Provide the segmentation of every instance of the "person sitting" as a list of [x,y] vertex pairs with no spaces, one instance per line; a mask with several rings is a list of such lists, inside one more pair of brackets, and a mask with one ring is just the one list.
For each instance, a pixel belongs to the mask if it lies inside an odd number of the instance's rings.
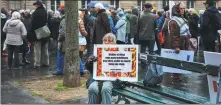
[[[99,81],[94,80],[93,77],[93,62],[97,61],[95,56],[90,56],[85,63],[85,65],[87,69],[90,73],[90,77],[87,82],[86,87],[87,85],[89,98],[88,104],[95,104],[100,102],[97,102],[97,98],[99,93],[99,85],[98,87]],[[101,91],[101,95],[102,101],[101,99],[101,104],[111,104],[111,100],[112,94],[113,83],[110,81],[103,81],[103,85],[101,90],[100,93]],[[116,44],[116,39],[115,35],[111,33],[107,33],[103,38],[103,44]]]

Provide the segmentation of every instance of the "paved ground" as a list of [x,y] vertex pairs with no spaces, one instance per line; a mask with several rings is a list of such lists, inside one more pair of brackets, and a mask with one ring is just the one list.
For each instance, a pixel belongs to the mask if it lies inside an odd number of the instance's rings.
[[[49,103],[40,97],[31,95],[27,90],[17,87],[17,80],[21,80],[28,79],[37,78],[45,76],[53,76],[50,74],[55,71],[56,65],[56,57],[55,53],[52,53],[50,57],[50,67],[48,68],[42,68],[39,70],[32,69],[33,65],[26,66],[22,66],[20,70],[7,70],[5,65],[6,63],[4,62],[6,62],[4,58],[3,57],[2,62],[1,77],[2,75],[1,84],[1,103],[4,104],[33,104]],[[179,82],[172,82],[170,78],[169,74],[166,74],[164,80],[162,84],[167,86],[186,91],[202,96],[209,98],[208,88],[206,75],[204,74],[192,73],[194,74],[188,75],[182,75],[181,77],[183,81]],[[69,100],[71,101],[61,102],[62,103],[67,103],[72,104],[76,103],[81,104],[86,104],[87,102],[87,96],[77,99]],[[139,72],[140,78],[144,78],[143,77],[146,71],[145,69],[140,69]],[[32,62],[34,62],[30,54],[28,58]],[[201,58],[196,58],[197,61],[199,61],[203,62]],[[113,97],[113,102],[115,102],[117,97]],[[134,101],[132,101],[132,103],[137,103]]]

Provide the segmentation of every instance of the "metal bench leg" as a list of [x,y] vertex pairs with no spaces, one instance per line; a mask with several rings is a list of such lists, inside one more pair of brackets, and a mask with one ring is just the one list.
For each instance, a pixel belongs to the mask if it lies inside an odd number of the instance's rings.
[[119,95],[118,94],[118,98],[116,102],[114,103],[116,104],[120,104],[118,103],[122,100],[125,101],[125,104],[130,104],[130,102],[126,97]]

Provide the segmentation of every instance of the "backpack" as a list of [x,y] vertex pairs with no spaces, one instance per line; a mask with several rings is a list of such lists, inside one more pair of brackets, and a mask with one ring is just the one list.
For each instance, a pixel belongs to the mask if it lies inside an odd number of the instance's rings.
[[143,81],[143,85],[145,86],[149,85],[150,86],[156,86],[156,85],[161,83],[162,82],[164,73],[161,65],[156,65],[158,64],[152,62],[150,63],[149,63],[147,67],[147,71],[145,77]]

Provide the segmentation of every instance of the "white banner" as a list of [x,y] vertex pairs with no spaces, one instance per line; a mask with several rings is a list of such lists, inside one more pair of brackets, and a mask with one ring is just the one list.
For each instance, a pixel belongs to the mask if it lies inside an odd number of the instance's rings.
[[[184,61],[193,62],[194,56],[194,51],[187,51],[181,50],[179,54],[177,54],[176,55],[175,50],[171,49],[162,49],[161,52],[161,57],[163,57],[173,59]],[[179,69],[169,67],[163,66],[163,70],[164,72],[177,73],[187,74],[191,74],[192,72],[190,71]]]
[[[216,104],[217,91],[218,91],[217,81],[218,77],[216,76],[207,75],[208,83],[210,98],[211,103]],[[204,54],[205,64],[216,65],[216,66],[220,66],[221,62],[221,53],[210,52],[204,51]],[[219,100],[221,103],[221,94]]]
[[108,80],[113,81],[117,79],[124,81],[136,82],[138,79],[138,45],[95,45],[94,48],[94,55],[97,56],[97,62],[94,63],[94,66],[93,71],[94,69],[93,78],[96,80]]

